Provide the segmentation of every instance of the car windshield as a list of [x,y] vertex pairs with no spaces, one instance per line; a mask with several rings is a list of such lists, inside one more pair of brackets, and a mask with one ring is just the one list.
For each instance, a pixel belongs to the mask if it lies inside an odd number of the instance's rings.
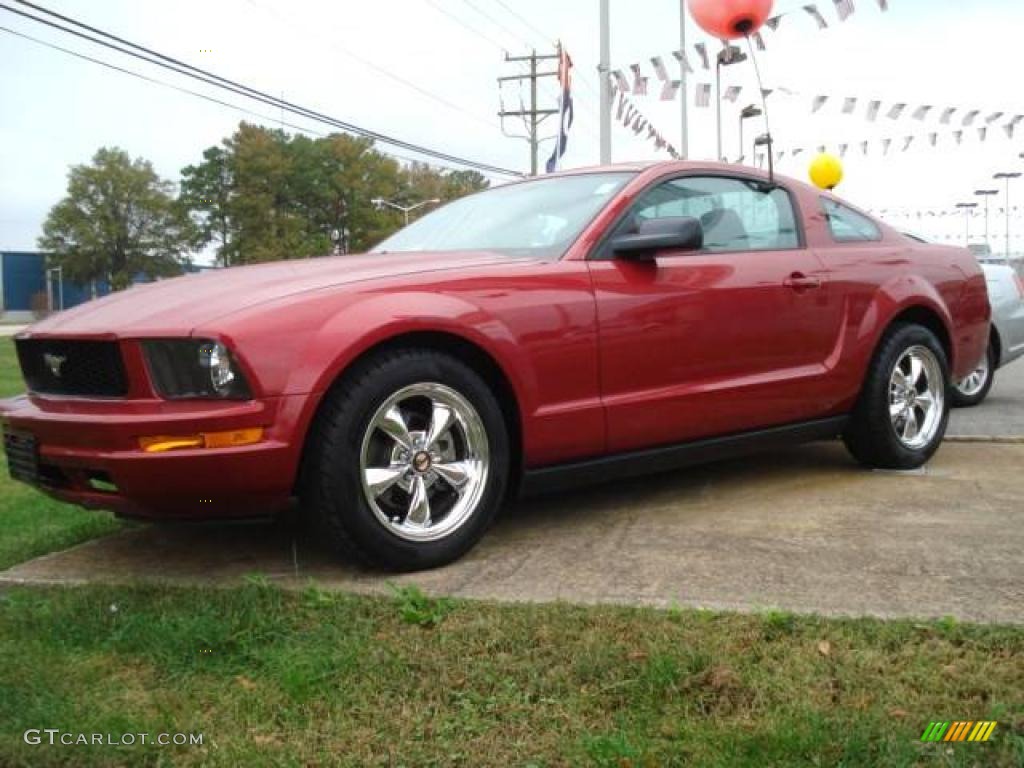
[[635,174],[626,172],[612,172],[574,175],[539,179],[494,188],[454,201],[423,217],[379,244],[373,252],[447,251],[486,250],[511,255],[534,255],[547,258],[561,256],[587,225],[608,202]]

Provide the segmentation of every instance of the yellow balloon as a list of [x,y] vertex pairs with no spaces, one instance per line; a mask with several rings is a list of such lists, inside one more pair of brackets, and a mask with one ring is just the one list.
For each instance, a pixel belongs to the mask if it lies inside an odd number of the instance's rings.
[[809,171],[810,178],[813,184],[819,188],[829,190],[834,189],[843,179],[843,169],[841,161],[835,156],[823,153],[819,155],[812,161]]

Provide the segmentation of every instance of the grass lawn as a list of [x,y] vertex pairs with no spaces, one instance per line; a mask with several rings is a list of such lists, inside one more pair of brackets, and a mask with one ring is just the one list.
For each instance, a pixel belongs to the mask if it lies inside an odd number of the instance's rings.
[[[389,599],[348,596],[315,590],[289,594],[257,581],[237,590],[139,588],[9,589],[0,600],[0,763],[6,766],[105,765],[255,766],[265,765],[698,766],[1019,766],[1024,763],[1024,637],[1018,628],[792,617],[784,614],[746,616],[690,611],[432,601],[408,589]],[[202,733],[203,746],[28,746],[21,737],[28,728],[58,728],[75,733]],[[930,720],[999,720],[989,743],[925,744],[919,740]]]
[[[0,570],[48,552],[59,550],[118,529],[121,525],[108,513],[88,511],[57,502],[28,486],[10,479],[5,460],[0,459]],[[9,397],[25,390],[17,364],[13,343],[9,338],[0,337],[0,397]]]

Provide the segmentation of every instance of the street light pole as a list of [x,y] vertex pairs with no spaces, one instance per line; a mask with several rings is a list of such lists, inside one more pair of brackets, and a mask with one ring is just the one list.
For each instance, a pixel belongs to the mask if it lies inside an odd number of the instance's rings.
[[686,46],[686,23],[687,7],[686,3],[680,0],[680,50],[684,58],[680,62],[680,81],[681,123],[680,151],[682,160],[688,160],[688,109],[687,86],[687,68],[685,56]]
[[963,210],[965,215],[965,247],[969,246],[970,238],[970,219],[973,214],[973,209],[977,208],[978,203],[965,203],[963,202],[956,204],[956,207]]
[[[739,122],[739,157],[742,159],[745,155],[744,132],[744,120],[762,115],[762,110],[753,103],[743,108],[740,113]],[[753,165],[753,154],[751,160],[751,165]]]
[[995,174],[993,178],[997,180],[1005,180],[1006,184],[1006,200],[1005,205],[1006,227],[1006,236],[1004,256],[1008,263],[1010,256],[1010,181],[1019,178],[1023,175],[1019,172],[1001,172]]
[[722,104],[721,81],[721,67],[746,61],[747,56],[736,46],[727,44],[718,54],[716,58],[716,111],[717,161],[723,160],[722,136]]
[[985,189],[987,190],[976,190],[975,195],[980,196],[984,198],[985,219],[985,242],[989,249],[990,254],[991,252],[989,225],[989,198],[994,195],[998,194],[998,190]]
[[379,208],[386,206],[401,211],[404,215],[405,226],[409,226],[409,213],[427,205],[436,204],[441,203],[440,199],[433,199],[425,200],[410,206],[404,206],[389,200],[379,198],[375,198],[370,201]]
[[611,163],[611,114],[612,108],[611,85],[609,81],[610,59],[610,0],[600,0],[600,60],[599,64],[600,84],[600,161],[603,166]]

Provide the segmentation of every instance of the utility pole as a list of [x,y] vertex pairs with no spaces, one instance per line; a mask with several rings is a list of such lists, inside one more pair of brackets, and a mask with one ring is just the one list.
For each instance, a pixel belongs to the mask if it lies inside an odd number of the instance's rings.
[[600,164],[606,165],[611,163],[611,113],[612,109],[611,86],[609,81],[610,67],[610,0],[600,0],[600,62],[598,67],[600,78]]
[[[560,60],[560,53],[539,56],[535,50],[528,56],[511,57],[506,53],[505,62],[529,62],[530,70],[528,74],[498,77],[499,90],[503,82],[530,80],[530,104],[528,110],[524,105],[518,111],[506,111],[503,105],[499,115],[502,120],[503,132],[507,136],[526,139],[530,145],[531,175],[536,176],[538,172],[538,152],[539,146],[538,127],[543,120],[550,116],[559,114],[559,109],[538,109],[537,83],[540,78],[549,77],[558,77],[557,67],[554,71],[538,72],[538,61]],[[508,117],[522,117],[526,125],[527,135],[510,134],[504,130],[504,120]]]

